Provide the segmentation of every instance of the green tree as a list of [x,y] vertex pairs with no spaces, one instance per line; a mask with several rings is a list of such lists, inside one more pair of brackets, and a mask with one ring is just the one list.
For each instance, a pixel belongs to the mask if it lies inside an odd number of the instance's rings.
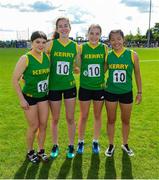
[[153,35],[154,41],[158,41],[159,43],[159,23],[155,23],[155,25],[152,29],[152,33]]

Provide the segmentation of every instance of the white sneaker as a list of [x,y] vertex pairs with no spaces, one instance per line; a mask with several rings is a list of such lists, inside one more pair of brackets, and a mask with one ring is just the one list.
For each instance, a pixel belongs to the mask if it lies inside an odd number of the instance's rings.
[[128,147],[128,144],[124,144],[126,145],[121,145],[121,148],[130,156],[134,156],[134,152]]
[[111,143],[107,149],[106,148],[105,154],[107,157],[111,157],[113,155],[115,148],[114,144],[113,146]]

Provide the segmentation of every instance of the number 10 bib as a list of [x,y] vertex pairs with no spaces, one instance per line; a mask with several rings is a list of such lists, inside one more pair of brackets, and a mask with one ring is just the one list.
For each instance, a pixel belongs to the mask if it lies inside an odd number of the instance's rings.
[[88,65],[88,77],[100,77],[100,65],[98,64],[92,64]]
[[113,73],[113,83],[125,83],[126,81],[126,71],[124,70],[115,70]]
[[69,75],[69,71],[70,63],[68,62],[58,61],[57,64],[57,68],[56,73],[59,75]]

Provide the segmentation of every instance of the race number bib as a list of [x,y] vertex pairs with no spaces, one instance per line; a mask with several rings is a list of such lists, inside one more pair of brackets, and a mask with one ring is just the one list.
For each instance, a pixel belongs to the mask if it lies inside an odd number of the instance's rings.
[[48,80],[42,80],[44,81],[40,81],[37,85],[38,92],[46,92],[48,89]]
[[69,69],[70,63],[68,62],[58,61],[57,64],[57,68],[56,73],[59,75],[69,75]]
[[88,77],[99,77],[100,75],[100,65],[98,64],[91,64],[89,65],[88,66]]
[[126,71],[124,70],[115,70],[113,73],[113,82],[116,83],[125,83],[126,81]]

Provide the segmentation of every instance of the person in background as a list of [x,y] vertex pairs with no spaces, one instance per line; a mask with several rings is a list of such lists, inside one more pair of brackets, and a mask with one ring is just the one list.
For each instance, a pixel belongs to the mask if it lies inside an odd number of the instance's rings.
[[74,66],[77,53],[77,43],[69,39],[69,35],[71,30],[71,27],[69,19],[64,17],[59,17],[56,22],[56,28],[53,40],[48,43],[46,50],[47,53],[50,54],[51,66],[49,82],[49,99],[52,117],[52,139],[53,145],[52,150],[50,154],[51,158],[56,158],[59,154],[58,131],[58,125],[60,117],[61,106],[63,97],[64,97],[65,110],[66,114],[66,118],[68,130],[68,134],[69,140],[67,154],[66,154],[68,158],[72,158],[75,156],[74,149],[75,128],[76,129],[74,114],[75,114],[76,92],[76,88],[75,79],[73,73]]
[[123,140],[122,149],[130,156],[134,155],[133,151],[129,148],[128,143],[128,139],[130,128],[130,119],[132,108],[133,101],[132,82],[132,74],[134,69],[134,71],[137,88],[136,103],[139,104],[142,99],[142,87],[140,71],[139,60],[137,53],[131,50],[124,47],[124,33],[120,30],[112,30],[109,35],[109,39],[112,47],[112,50],[108,53],[107,62],[108,78],[106,82],[105,97],[106,101],[105,102],[107,113],[107,128],[109,143],[109,145],[105,152],[105,155],[111,157],[113,154],[115,146],[114,145],[114,141],[115,125],[117,109],[118,103],[120,108],[121,113],[122,129],[122,136]]
[[104,88],[105,82],[104,78],[105,70],[104,72],[105,66],[105,61],[107,54],[107,47],[106,45],[99,42],[101,37],[102,31],[101,27],[97,24],[93,24],[89,27],[88,32],[88,42],[85,43],[81,45],[80,50],[80,55],[78,55],[78,56],[80,63],[80,85],[79,92],[80,112],[80,116],[78,124],[78,142],[77,153],[81,155],[84,151],[84,134],[85,136],[86,123],[88,118],[91,102],[93,103],[94,121],[94,132],[93,136],[92,149],[93,153],[98,154],[100,150],[98,141],[100,133],[101,127],[101,117],[102,109],[104,101]]
[[[32,33],[31,37],[32,47],[30,51],[24,55],[20,57],[20,58],[16,65],[13,75],[13,84],[19,98],[20,103],[21,107],[24,111],[27,121],[28,125],[27,136],[27,145],[28,151],[27,156],[29,160],[33,163],[37,163],[41,159],[46,162],[48,159],[47,155],[45,154],[44,145],[46,134],[49,107],[48,102],[48,80],[50,68],[50,61],[48,56],[44,52],[46,44],[47,38],[44,33],[40,31],[37,31]],[[33,145],[36,133],[37,133],[38,148],[38,153],[35,152]],[[24,87],[22,89],[19,82],[22,77],[24,81]]]

